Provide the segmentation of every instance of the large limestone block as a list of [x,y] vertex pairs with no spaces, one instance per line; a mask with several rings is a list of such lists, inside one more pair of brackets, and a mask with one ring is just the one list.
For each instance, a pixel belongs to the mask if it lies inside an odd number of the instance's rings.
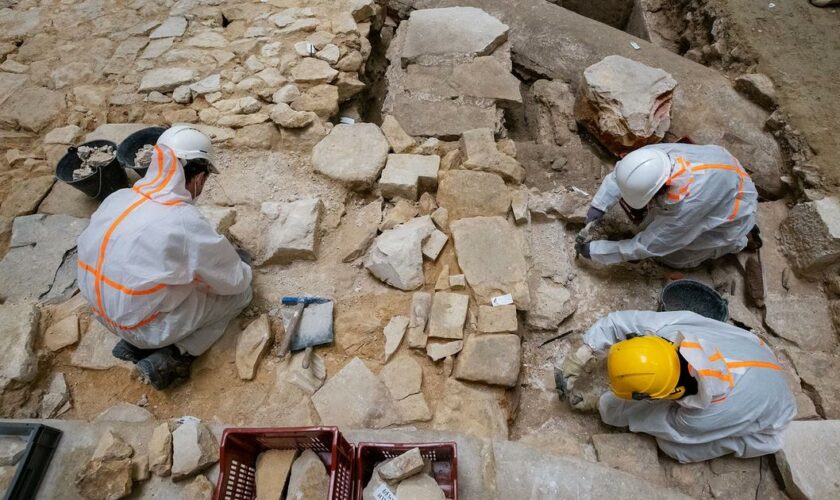
[[287,263],[299,259],[316,260],[319,238],[319,227],[323,205],[320,199],[314,198],[285,203],[267,202],[262,203],[261,210],[270,222],[264,237],[264,251],[262,263],[267,264]]
[[0,305],[0,340],[0,392],[13,382],[30,382],[35,378],[37,371],[37,359],[33,350],[34,340],[38,330],[39,311],[32,302],[13,303],[9,302]]
[[37,214],[14,218],[9,251],[0,263],[0,283],[3,283],[3,297],[7,299],[29,298],[43,300],[62,294],[66,291],[75,288],[77,268],[75,249],[77,239],[88,223],[88,219],[81,219],[63,215],[51,215]]
[[399,413],[384,383],[358,358],[354,358],[323,385],[312,397],[312,401],[322,421],[331,425],[344,426],[352,428],[382,428],[393,424]]
[[503,217],[473,217],[452,222],[451,226],[459,264],[479,304],[489,304],[492,298],[499,295],[511,294],[518,310],[529,310],[531,300],[527,280],[527,266],[516,230]]
[[498,498],[531,498],[531,492],[539,492],[539,498],[638,498],[667,500],[691,498],[676,491],[658,486],[647,478],[640,478],[615,469],[581,459],[566,457],[545,453],[529,446],[511,441],[495,441],[494,446],[494,461],[496,477],[506,479],[496,483]]
[[469,297],[463,294],[444,292],[437,292],[433,297],[429,321],[429,330],[428,335],[433,338],[456,339],[463,339],[463,330],[468,310],[469,302]]
[[454,170],[444,173],[441,177],[437,198],[438,203],[448,211],[449,221],[470,217],[495,215],[502,216],[506,215],[510,207],[510,194],[501,177],[492,173],[463,170]]
[[784,433],[784,447],[774,455],[785,485],[785,492],[795,500],[840,498],[840,483],[837,479],[840,475],[840,420],[830,420],[826,421],[795,421],[790,423]]
[[334,127],[329,134],[313,148],[312,159],[314,167],[316,171],[333,179],[349,184],[354,189],[369,189],[376,180],[385,164],[389,149],[389,145],[380,129],[373,124],[365,123],[339,124]]
[[138,91],[143,92],[147,92],[156,91],[164,93],[174,90],[178,86],[190,83],[195,79],[195,71],[189,68],[174,67],[151,70],[145,73],[140,83]]
[[797,272],[803,274],[817,274],[825,268],[840,261],[840,201],[832,196],[817,201],[800,204],[790,210],[788,217],[782,225],[780,233],[783,250]]
[[464,131],[460,143],[460,148],[464,155],[463,169],[476,170],[494,173],[500,175],[508,182],[521,183],[525,176],[525,170],[515,159],[499,151],[496,145],[492,131],[487,128]]
[[424,284],[422,242],[435,231],[435,227],[429,216],[425,216],[413,219],[392,229],[385,231],[375,239],[370,249],[365,266],[375,277],[388,284],[402,290],[415,290]]
[[670,108],[676,81],[666,72],[620,56],[609,56],[584,70],[576,104],[576,117],[608,149],[617,156],[645,145],[660,142],[670,127]]
[[428,58],[448,56],[478,56],[490,54],[507,39],[508,27],[492,16],[479,9],[468,7],[453,7],[438,9],[416,10],[411,13],[408,21],[409,25],[401,57],[404,65],[416,61],[422,61],[424,57]]
[[428,66],[422,65],[409,65],[406,69],[405,88],[410,91],[428,93],[447,98],[456,98],[462,96],[491,99],[503,104],[515,105],[522,102],[519,80],[501,63],[497,57],[487,56],[477,58],[464,63]]
[[465,342],[463,350],[458,357],[454,373],[455,377],[459,379],[509,387],[513,387],[517,384],[521,363],[521,344],[519,336],[514,334],[497,334],[477,335],[469,335]]
[[434,101],[416,99],[400,93],[394,100],[392,113],[407,133],[413,136],[436,137],[442,139],[457,139],[464,131],[480,128],[488,128],[495,131],[499,128],[500,124],[495,105],[484,106],[456,101],[449,99]]
[[[508,440],[508,416],[505,403],[504,388],[484,386],[479,384],[464,383],[452,378],[447,378],[441,396],[436,408],[433,423],[435,429],[495,439]],[[516,495],[498,498],[521,498]]]
[[424,192],[433,191],[437,188],[438,180],[438,172],[440,164],[440,157],[436,155],[394,154],[389,154],[385,168],[379,181],[379,185],[382,195],[387,198],[401,197],[409,200],[416,201],[420,193]]
[[32,86],[22,88],[13,93],[0,107],[0,124],[6,127],[15,128],[19,127],[32,132],[39,132],[52,122],[65,108],[65,101],[63,92],[53,91],[45,88]]
[[813,388],[813,394],[815,405],[821,408],[823,417],[830,419],[840,419],[840,387],[834,378],[826,375],[840,370],[840,358],[832,354],[789,348],[788,352],[796,370],[803,383]]
[[767,326],[773,333],[794,343],[802,349],[828,351],[837,343],[838,338],[834,330],[828,301],[824,295],[812,295],[806,296],[800,295],[771,293],[766,297],[765,302],[766,309],[765,320]]

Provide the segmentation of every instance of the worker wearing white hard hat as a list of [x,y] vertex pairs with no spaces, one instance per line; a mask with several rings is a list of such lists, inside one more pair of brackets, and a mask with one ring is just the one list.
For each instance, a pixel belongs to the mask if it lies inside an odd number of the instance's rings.
[[92,216],[90,224],[78,239],[78,280],[81,293],[91,305],[95,316],[106,328],[122,339],[113,350],[114,356],[135,363],[143,379],[159,390],[188,375],[191,362],[221,337],[228,323],[250,303],[252,271],[228,240],[217,233],[192,202],[201,194],[208,175],[215,171],[213,147],[209,138],[190,126],[175,126],[166,131],[159,137],[147,174],[131,188],[118,191],[107,198]]
[[750,234],[756,237],[755,225],[757,205],[757,191],[749,175],[735,158],[724,148],[712,145],[657,144],[643,147],[630,153],[618,162],[613,172],[606,177],[593,200],[587,216],[587,223],[598,220],[612,207],[621,201],[631,209],[647,211],[641,230],[634,238],[621,241],[606,241],[578,242],[577,249],[580,254],[602,264],[611,264],[653,257],[672,268],[694,268],[704,261],[740,251],[747,246]]

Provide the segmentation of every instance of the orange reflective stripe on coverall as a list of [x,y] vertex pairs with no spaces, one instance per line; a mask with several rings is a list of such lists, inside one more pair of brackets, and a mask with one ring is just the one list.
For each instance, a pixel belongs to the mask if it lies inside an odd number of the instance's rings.
[[599,402],[599,410],[604,423],[653,435],[662,451],[681,462],[703,461],[732,453],[739,457],[753,457],[775,452],[782,447],[782,431],[796,414],[796,405],[784,375],[773,353],[753,334],[729,324],[717,321],[686,311],[671,312],[622,311],[611,313],[597,322],[584,334],[584,342],[595,351],[606,351],[612,344],[624,340],[630,335],[654,335],[664,338],[678,346],[697,382],[697,393],[677,400],[658,400],[636,401],[619,399],[611,391],[603,394]]

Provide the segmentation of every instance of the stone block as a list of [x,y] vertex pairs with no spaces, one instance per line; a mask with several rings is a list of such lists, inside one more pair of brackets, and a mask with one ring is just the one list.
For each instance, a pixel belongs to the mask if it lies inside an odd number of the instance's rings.
[[184,479],[199,473],[219,460],[219,443],[210,429],[202,422],[194,419],[183,423],[172,433],[172,440],[173,452],[171,473],[174,480]]
[[172,434],[168,422],[163,422],[154,429],[152,436],[148,443],[149,465],[150,470],[156,475],[162,477],[170,475],[172,464]]
[[383,381],[388,389],[392,397],[396,400],[401,400],[411,395],[419,393],[421,389],[423,377],[422,368],[412,356],[408,355],[401,355],[386,364],[380,373],[380,377]]
[[540,279],[532,295],[532,306],[527,315],[527,321],[530,326],[537,329],[554,330],[567,318],[575,312],[577,305],[568,289],[547,279]]
[[424,292],[415,292],[412,296],[411,308],[407,333],[407,341],[410,348],[425,348],[427,339],[426,328],[431,307],[432,297],[430,293]]
[[840,261],[840,201],[832,196],[817,201],[799,204],[790,210],[788,217],[780,228],[780,236],[783,250],[797,273],[808,275],[817,274],[825,268]]
[[145,73],[140,83],[138,91],[145,92],[158,91],[162,93],[166,93],[171,91],[181,85],[187,84],[193,81],[195,77],[195,71],[189,68],[177,67],[170,67],[151,70]]
[[617,156],[645,145],[660,142],[670,127],[670,109],[673,92],[677,84],[673,77],[665,71],[620,56],[612,55],[587,68],[584,72],[576,104],[576,117],[604,146]]
[[451,7],[449,8],[415,10],[410,14],[405,42],[401,56],[403,66],[412,62],[422,62],[424,58],[431,58],[488,55],[507,40],[508,27],[484,11],[471,7]]
[[316,171],[333,179],[349,184],[352,188],[369,189],[376,180],[385,164],[390,146],[379,128],[372,124],[364,123],[356,124],[339,124],[334,127],[329,134],[314,147],[312,155],[313,164]]
[[35,335],[37,335],[39,312],[32,302],[24,302],[14,303],[8,302],[0,306],[0,329],[3,333],[3,347],[0,351],[0,390],[4,389],[13,382],[24,383],[32,381],[37,373],[37,359],[33,350]]
[[426,346],[426,354],[434,361],[436,361],[453,356],[458,353],[463,349],[463,341],[460,340],[456,341],[442,343],[438,342],[429,342]]
[[188,23],[186,18],[181,16],[173,16],[168,18],[159,26],[150,33],[149,38],[154,40],[155,39],[178,37],[184,34],[187,27]]
[[88,327],[80,342],[71,355],[71,364],[77,367],[94,370],[105,370],[118,367],[129,369],[134,368],[131,363],[117,359],[111,353],[119,338],[106,329],[98,320],[92,318]]
[[470,335],[465,341],[463,350],[459,355],[455,366],[454,375],[457,379],[510,387],[514,387],[518,379],[521,363],[521,341],[518,335],[512,334],[493,334],[491,335]]
[[775,454],[776,463],[781,473],[785,486],[785,490],[792,499],[824,499],[840,497],[840,484],[837,480],[840,475],[840,420],[829,420],[827,421],[795,421],[790,423],[784,433],[784,447]]
[[342,224],[339,229],[341,234],[342,262],[350,262],[364,255],[371,243],[378,233],[378,228],[382,219],[382,199],[380,198],[366,205],[354,214],[347,214],[342,220]]
[[380,378],[374,375],[360,359],[354,358],[323,385],[312,397],[312,401],[320,416],[322,422],[329,422],[333,425],[355,428],[382,428],[392,424],[398,413],[388,390]]
[[518,323],[516,305],[509,305],[496,306],[486,305],[480,305],[478,314],[477,325],[478,331],[484,333],[509,333],[516,332],[518,328]]
[[735,89],[746,96],[747,98],[766,109],[771,110],[776,109],[778,102],[775,87],[771,79],[764,74],[758,73],[741,75],[735,79]]
[[46,128],[65,108],[64,93],[35,86],[25,86],[12,93],[10,97],[0,104],[0,123],[7,128],[21,128],[36,133]]
[[339,72],[331,67],[326,61],[314,58],[303,58],[298,63],[290,72],[291,80],[298,84],[317,84],[330,83],[335,79]]
[[421,192],[433,191],[437,188],[440,157],[435,155],[389,154],[387,162],[379,181],[379,185],[382,195],[387,198],[401,197],[415,202]]
[[255,320],[244,330],[237,336],[235,362],[240,379],[245,380],[252,380],[255,376],[258,365],[261,359],[270,347],[272,338],[272,331],[269,324],[268,315],[264,314]]
[[433,298],[429,322],[429,330],[428,334],[430,338],[459,339],[463,339],[463,329],[467,314],[469,303],[469,298],[467,295],[445,292],[436,292]]
[[287,263],[294,260],[302,259],[313,260],[317,258],[317,253],[319,237],[319,227],[323,205],[320,199],[307,199],[286,203],[264,202],[261,207],[261,211],[269,220],[269,227],[265,234],[263,264]]
[[468,62],[453,64],[443,64],[431,66],[411,64],[406,68],[404,86],[408,90],[416,92],[427,93],[446,98],[455,98],[463,96],[492,100],[507,105],[521,104],[520,81],[497,59],[497,57],[476,57]]
[[443,174],[441,178],[437,196],[438,203],[448,211],[447,223],[460,219],[469,217],[498,215],[499,216],[506,216],[510,207],[510,194],[501,177],[491,173],[462,170],[453,170]]
[[398,154],[410,152],[416,145],[415,140],[405,132],[397,120],[392,115],[385,115],[382,123],[381,128],[393,152]]
[[455,290],[461,290],[465,289],[467,284],[465,276],[462,274],[455,275],[449,275],[449,288]]
[[464,131],[479,128],[488,128],[496,131],[500,125],[495,105],[483,106],[450,100],[434,101],[419,100],[400,94],[395,99],[391,113],[409,135],[413,136],[434,137],[445,139],[454,139],[460,136]]
[[528,310],[531,301],[527,278],[528,269],[516,230],[503,217],[472,217],[451,222],[452,232],[459,264],[479,304],[489,304],[492,298],[499,295],[511,294],[518,310]]
[[310,449],[307,449],[296,459],[292,465],[289,477],[289,481],[288,492],[286,498],[289,500],[300,500],[328,498],[330,493],[330,476],[324,464],[316,453]]
[[469,170],[478,170],[498,174],[508,182],[520,183],[524,180],[525,174],[524,168],[513,158],[500,152],[497,147],[491,130],[485,128],[465,131],[460,139],[460,146],[464,159],[462,167]]
[[393,316],[384,329],[383,334],[385,338],[385,349],[384,362],[387,363],[399,347],[404,336],[410,320],[404,316]]
[[290,450],[268,449],[259,454],[257,458],[256,469],[256,492],[257,498],[281,498],[291,467],[296,455],[296,450]]
[[413,219],[392,229],[385,231],[375,239],[368,254],[365,266],[375,277],[388,284],[402,290],[415,290],[424,284],[422,248],[423,241],[436,230],[429,216],[425,216]]
[[[506,441],[508,437],[508,416],[504,401],[505,388],[464,383],[452,378],[447,378],[442,391],[442,396],[437,405],[432,426],[436,429],[480,437]],[[507,499],[522,498],[520,492],[503,495],[498,497]],[[496,476],[513,480],[512,476]],[[529,493],[524,496],[528,498]]]
[[422,247],[422,252],[425,257],[432,261],[435,261],[446,244],[449,238],[446,234],[439,230],[435,229],[427,239]]
[[49,327],[44,334],[44,345],[51,351],[56,352],[79,341],[79,333],[78,318],[75,314],[65,318]]

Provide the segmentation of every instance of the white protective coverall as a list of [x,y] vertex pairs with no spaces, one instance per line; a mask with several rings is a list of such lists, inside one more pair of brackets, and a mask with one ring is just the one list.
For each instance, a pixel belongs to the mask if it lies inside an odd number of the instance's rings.
[[584,336],[584,342],[595,351],[603,351],[631,334],[659,336],[679,346],[679,352],[689,364],[690,373],[698,382],[698,393],[675,400],[645,400],[639,401],[619,399],[611,392],[604,393],[599,400],[600,417],[607,424],[649,434],[655,437],[659,446],[666,454],[683,463],[707,460],[729,454],[746,458],[772,453],[783,447],[782,432],[797,413],[795,400],[786,382],[785,375],[772,352],[760,338],[742,329],[686,311],[671,312],[621,311],[611,313],[597,322]]
[[[746,246],[748,234],[754,226],[758,201],[756,188],[749,176],[737,160],[726,149],[714,145],[656,144],[644,147],[658,149],[666,153],[671,161],[671,175],[666,183],[669,187],[666,195],[655,197],[640,231],[634,238],[622,241],[593,241],[590,245],[591,260],[603,264],[613,264],[652,257],[673,268],[694,268],[704,261],[740,251]],[[619,201],[621,194],[612,172],[604,180],[591,203],[593,207],[606,212]]]
[[131,188],[120,190],[109,196],[92,216],[90,224],[78,239],[78,281],[81,292],[91,305],[97,318],[112,332],[136,347],[147,349],[175,344],[183,351],[196,356],[207,350],[223,333],[227,325],[251,300],[251,268],[240,260],[232,244],[215,230],[192,203],[191,194],[186,190],[184,169],[170,148],[156,146],[152,162],[145,176]]

